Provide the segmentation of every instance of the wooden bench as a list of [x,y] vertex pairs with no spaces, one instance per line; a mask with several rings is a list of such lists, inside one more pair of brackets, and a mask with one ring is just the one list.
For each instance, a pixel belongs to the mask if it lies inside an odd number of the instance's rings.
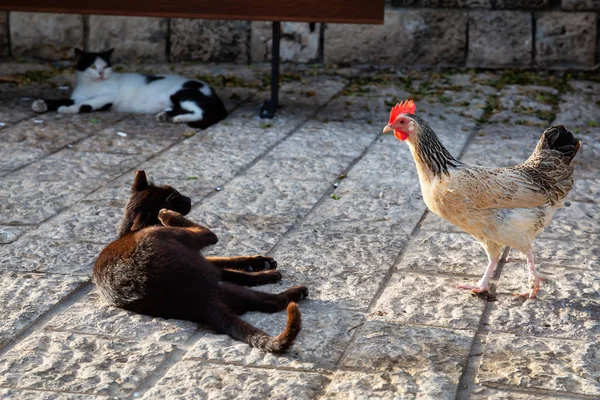
[[279,56],[281,32],[280,21],[368,24],[383,24],[384,0],[378,0],[198,0],[101,0],[94,2],[87,0],[0,0],[0,10],[13,11],[63,13],[113,15],[211,19],[254,20],[273,21],[272,33],[273,37],[272,48],[271,99],[265,101],[260,111],[260,117],[273,118],[278,104],[279,74]]

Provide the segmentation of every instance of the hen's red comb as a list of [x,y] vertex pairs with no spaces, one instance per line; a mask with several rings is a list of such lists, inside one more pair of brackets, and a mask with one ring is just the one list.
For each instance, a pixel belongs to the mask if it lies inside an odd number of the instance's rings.
[[403,113],[412,114],[416,111],[416,105],[413,100],[406,100],[399,103],[394,107],[392,109],[390,115],[389,124],[392,124],[396,119],[398,115]]

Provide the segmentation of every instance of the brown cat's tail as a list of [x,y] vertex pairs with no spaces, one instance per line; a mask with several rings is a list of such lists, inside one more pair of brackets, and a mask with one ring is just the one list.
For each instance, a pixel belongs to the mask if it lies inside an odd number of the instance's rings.
[[221,314],[215,324],[217,329],[235,339],[246,343],[251,346],[267,352],[278,353],[283,353],[293,345],[294,341],[301,329],[301,314],[296,303],[292,302],[287,305],[288,320],[283,333],[273,338],[263,331],[247,323],[234,314],[225,313],[225,315]]

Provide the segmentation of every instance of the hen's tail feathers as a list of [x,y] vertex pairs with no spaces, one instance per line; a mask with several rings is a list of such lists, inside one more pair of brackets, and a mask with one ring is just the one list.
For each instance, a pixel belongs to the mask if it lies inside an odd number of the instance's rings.
[[246,343],[263,351],[275,353],[283,353],[293,345],[294,341],[301,330],[301,314],[296,303],[290,302],[287,307],[288,321],[284,331],[276,337],[272,337],[260,329],[256,328],[242,320],[237,315],[226,312],[216,316],[215,328],[235,339]]
[[[566,159],[566,163],[569,164],[578,151],[581,145],[580,141],[574,138],[573,134],[563,125],[555,125],[545,130],[540,140],[537,150],[546,149],[555,150],[563,154]],[[543,147],[540,149],[540,144]]]

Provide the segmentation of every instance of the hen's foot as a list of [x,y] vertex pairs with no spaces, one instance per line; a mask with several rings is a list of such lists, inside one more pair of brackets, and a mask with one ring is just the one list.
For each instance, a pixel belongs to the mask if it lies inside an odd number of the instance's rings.
[[520,297],[524,297],[530,299],[532,299],[536,297],[539,291],[541,284],[542,279],[540,277],[536,277],[531,283],[530,281],[530,287],[529,291],[519,294]]
[[458,289],[462,289],[471,290],[471,292],[476,293],[482,293],[486,292],[491,294],[491,290],[489,286],[490,285],[458,285],[457,287]]

